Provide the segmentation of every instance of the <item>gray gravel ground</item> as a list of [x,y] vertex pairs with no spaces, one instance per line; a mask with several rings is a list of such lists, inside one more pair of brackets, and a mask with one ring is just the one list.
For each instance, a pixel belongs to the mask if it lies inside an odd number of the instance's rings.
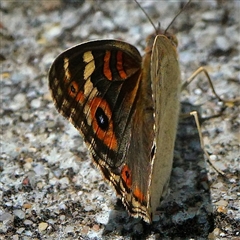
[[[211,153],[211,157],[217,167],[226,173],[226,178],[221,177],[207,164],[200,147],[198,135],[193,119],[181,119],[177,137],[173,170],[170,185],[169,195],[164,199],[159,209],[159,215],[151,225],[145,224],[141,220],[130,218],[118,200],[112,188],[106,184],[90,159],[85,146],[79,134],[54,108],[48,89],[47,72],[54,58],[62,51],[69,47],[87,40],[112,38],[124,40],[134,45],[143,53],[146,36],[154,30],[134,1],[69,1],[65,0],[45,1],[2,1],[0,7],[1,54],[1,144],[0,173],[0,239],[174,239],[240,239],[239,144],[240,140],[239,125],[239,106],[229,106],[222,113],[220,117],[203,121],[202,132],[206,149]],[[172,28],[179,40],[179,49],[182,78],[187,79],[199,66],[206,66],[211,76],[217,92],[225,99],[240,96],[240,67],[240,2],[236,0],[194,1],[178,18]],[[182,93],[183,111],[198,110],[201,117],[210,116],[221,111],[222,105],[213,95],[205,77],[201,75]],[[180,1],[143,1],[142,5],[155,23],[161,22],[161,26],[165,28],[181,7]]]

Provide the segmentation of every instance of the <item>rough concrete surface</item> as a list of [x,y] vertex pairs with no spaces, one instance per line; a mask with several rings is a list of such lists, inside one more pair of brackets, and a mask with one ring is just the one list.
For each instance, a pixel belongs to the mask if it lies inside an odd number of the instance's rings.
[[[201,127],[205,148],[209,153],[215,166],[225,173],[225,177],[221,176],[208,164],[199,143],[199,139],[193,118],[181,119],[174,154],[174,162],[168,195],[161,203],[158,214],[151,225],[129,216],[111,188],[103,179],[99,171],[92,162],[80,135],[68,121],[58,114],[54,106],[49,92],[47,75],[50,65],[58,54],[69,47],[90,40],[111,38],[124,40],[137,47],[143,53],[146,36],[153,32],[153,27],[134,1],[76,1],[72,0],[38,1],[9,1],[3,0],[0,4],[0,18],[1,104],[0,207],[0,239],[172,239],[239,239],[240,219],[239,163],[240,159],[239,142],[240,107],[236,104],[225,107],[213,94],[204,74],[200,74],[182,93],[182,112],[197,110],[201,119],[220,113],[219,117],[202,120]],[[239,98],[240,86],[240,43],[240,2],[236,0],[225,0],[198,1],[194,0],[174,22],[171,29],[177,36],[179,43],[178,49],[183,82],[198,68],[204,65],[208,70],[216,91],[223,99]],[[141,1],[143,7],[156,25],[160,22],[162,28],[166,28],[182,6],[181,1]]]

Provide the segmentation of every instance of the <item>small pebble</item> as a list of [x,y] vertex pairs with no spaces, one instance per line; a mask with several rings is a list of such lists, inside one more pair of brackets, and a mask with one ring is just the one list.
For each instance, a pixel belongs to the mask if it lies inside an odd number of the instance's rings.
[[24,78],[25,80],[27,76],[21,73],[18,73],[16,72],[12,74],[11,77],[12,82],[15,84],[22,83],[20,82],[24,81]]
[[24,219],[25,218],[25,214],[22,210],[18,209],[16,210],[14,210],[13,213],[14,215],[21,219]]
[[22,120],[26,122],[27,121],[30,119],[30,114],[25,112],[25,114],[24,112],[21,116]]
[[74,227],[72,226],[68,226],[65,228],[65,232],[68,233],[74,233]]
[[80,18],[80,14],[82,13],[79,13],[79,9],[75,10],[71,9],[72,10],[66,10],[63,15],[61,22],[61,28],[64,29],[70,29],[75,25],[77,24]]
[[48,173],[47,169],[43,165],[39,163],[40,164],[38,164],[33,168],[36,174],[36,175],[41,176],[43,176],[47,174]]
[[21,93],[19,93],[15,95],[12,102],[10,102],[9,107],[8,105],[9,109],[10,109],[14,111],[16,111],[24,107],[26,107],[27,102],[25,94]]
[[203,95],[202,94],[202,90],[198,88],[194,90],[194,93],[199,96]]
[[219,228],[215,228],[214,231],[213,231],[215,236],[219,236],[220,232],[220,229]]
[[25,171],[30,171],[28,170],[32,169],[32,163],[28,162],[23,165]]
[[219,14],[216,14],[216,11],[207,11],[202,14],[202,19],[207,22],[219,21],[220,17],[219,19]]
[[0,221],[3,221],[1,222],[6,221],[13,221],[14,217],[13,215],[7,212],[0,212]]
[[210,155],[209,157],[211,161],[216,161],[217,160],[217,156],[215,155]]
[[228,202],[224,200],[220,200],[220,201],[214,203],[215,205],[222,206],[226,207],[228,204]]
[[30,104],[32,108],[36,108],[34,109],[40,108],[41,104],[41,101],[38,97],[37,99],[33,99],[31,102],[31,104]]
[[224,186],[223,183],[220,182],[215,184],[211,187],[218,189],[220,189]]
[[44,36],[47,40],[47,41],[51,41],[60,36],[62,32],[62,29],[60,25],[52,25],[51,27],[46,30],[48,31],[45,31]]
[[16,232],[19,234],[22,234],[24,232],[25,228],[21,227],[19,228],[18,228]]
[[83,226],[82,231],[81,229],[81,233],[84,235],[87,235],[90,229],[90,227],[88,226]]
[[99,225],[95,224],[94,224],[92,228],[92,230],[97,231],[99,231]]
[[65,189],[68,188],[69,184],[69,179],[66,177],[64,177],[60,179],[59,182],[61,185],[61,189]]
[[48,223],[44,222],[40,222],[42,223],[39,223],[38,230],[41,232],[46,230],[48,226]]
[[230,40],[225,37],[226,36],[217,36],[216,41],[217,48],[225,52],[229,50],[230,50],[231,47]]
[[19,240],[19,235],[16,234],[12,236],[12,240]]
[[34,223],[30,220],[26,219],[24,222],[25,225],[32,225]]
[[24,203],[26,204],[23,204],[23,208],[28,209],[32,208],[32,204],[28,203]]
[[223,206],[219,206],[217,209],[217,212],[226,214],[227,212],[227,208]]
[[109,216],[106,214],[97,214],[95,218],[97,220],[95,221],[101,224],[106,225],[107,224],[109,220]]
[[66,217],[65,215],[60,215],[59,219],[62,221],[64,221]]

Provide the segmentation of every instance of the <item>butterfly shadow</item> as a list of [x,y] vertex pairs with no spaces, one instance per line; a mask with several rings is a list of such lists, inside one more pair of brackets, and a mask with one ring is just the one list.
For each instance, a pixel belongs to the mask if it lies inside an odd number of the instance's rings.
[[[157,239],[168,238],[173,238],[177,237],[184,238],[202,237],[207,239],[209,233],[213,231],[214,221],[213,217],[208,176],[206,166],[205,158],[199,142],[199,137],[194,118],[190,117],[183,119],[180,118],[175,146],[173,168],[169,185],[169,193],[162,200],[157,212],[157,216],[153,220],[152,224],[148,224],[141,220],[130,217],[122,205],[120,199],[115,206],[115,209],[111,211],[108,222],[105,227],[104,234],[110,238],[113,232],[123,236],[137,237],[137,239],[144,239],[152,233]],[[186,113],[195,110],[197,107],[182,103],[182,112]]]

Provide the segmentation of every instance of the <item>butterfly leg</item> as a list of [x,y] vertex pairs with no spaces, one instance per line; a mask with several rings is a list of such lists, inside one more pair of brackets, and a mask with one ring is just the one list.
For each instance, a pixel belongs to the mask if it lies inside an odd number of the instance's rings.
[[240,97],[238,97],[234,99],[226,100],[221,98],[216,92],[211,79],[206,68],[202,67],[200,67],[182,84],[181,90],[185,89],[195,78],[198,75],[203,72],[206,76],[210,86],[212,90],[214,95],[218,98],[219,101],[223,102],[225,106],[232,107],[240,104]]
[[[204,143],[202,134],[201,129],[200,123],[197,111],[192,111],[188,113],[184,113],[180,114],[180,117],[181,119],[186,118],[193,116],[195,121],[198,132],[200,144],[202,150],[206,156],[207,157],[207,161],[215,171],[219,173],[220,175],[225,176],[224,172],[219,169],[216,167],[215,166],[212,160],[212,158],[206,150]],[[219,115],[214,116],[212,117],[216,117]]]
[[[217,94],[215,90],[211,79],[206,68],[202,67],[200,67],[182,84],[181,90],[185,89],[196,77],[198,75],[203,72],[207,78],[208,81],[213,93],[219,101],[223,102],[224,106],[224,107],[221,112],[213,116],[211,116],[200,120],[205,120],[221,116],[223,114],[222,113],[226,107],[231,107],[236,106],[240,104],[240,97],[233,99],[227,100],[223,99]],[[222,171],[215,167],[214,164],[211,159],[212,159],[208,152],[206,150],[204,146],[203,137],[201,132],[200,123],[200,122],[197,111],[193,111],[189,113],[182,114],[181,117],[184,118],[191,116],[193,116],[194,117],[198,132],[200,141],[200,144],[203,151],[207,158],[207,160],[212,167],[220,174],[223,176],[225,175]]]
[[221,171],[221,170],[214,166],[214,164],[211,159],[211,157],[208,152],[207,152],[205,148],[202,134],[199,120],[197,111],[193,111],[189,113],[189,115],[194,117],[198,132],[199,135],[200,145],[203,151],[207,158],[208,163],[220,174],[223,176],[225,176],[224,172]]

